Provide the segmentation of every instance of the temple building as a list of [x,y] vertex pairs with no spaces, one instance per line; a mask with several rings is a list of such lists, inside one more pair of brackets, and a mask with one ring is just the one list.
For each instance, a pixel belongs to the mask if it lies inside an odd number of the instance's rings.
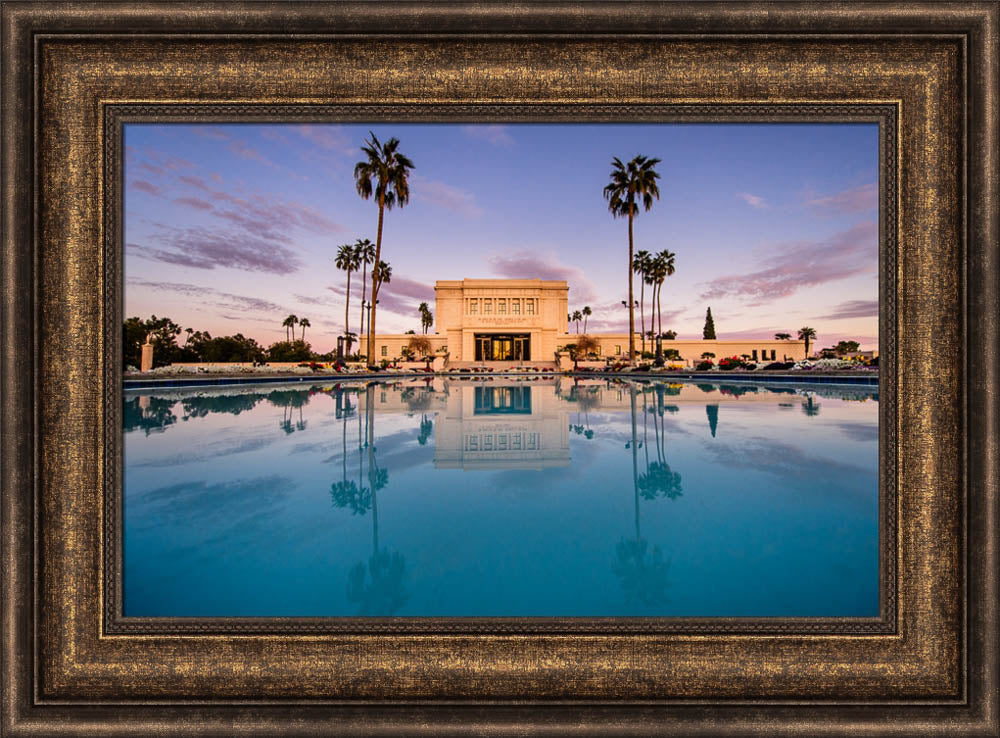
[[[427,335],[436,351],[443,348],[447,351],[450,363],[488,363],[493,362],[552,363],[560,347],[573,343],[578,334],[571,331],[568,320],[569,306],[569,289],[567,281],[532,279],[466,279],[437,281],[435,285],[435,333]],[[795,340],[745,340],[669,340],[663,342],[663,349],[675,349],[685,362],[692,365],[702,360],[702,353],[715,354],[715,361],[724,357],[747,355],[753,361],[763,362],[805,359],[804,341]],[[375,361],[398,359],[412,335],[402,334],[375,335]],[[628,357],[628,333],[587,333],[598,341],[600,357]],[[641,351],[642,341],[638,331],[635,336],[636,351]],[[647,351],[655,350],[647,338]],[[362,350],[366,343],[361,337]]]

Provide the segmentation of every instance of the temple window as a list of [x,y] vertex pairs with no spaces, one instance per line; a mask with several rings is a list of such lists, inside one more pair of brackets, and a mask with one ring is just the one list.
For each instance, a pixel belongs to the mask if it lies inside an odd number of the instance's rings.
[[505,298],[498,298],[497,301],[497,314],[506,314],[507,302]]
[[526,299],[525,305],[526,311],[525,309],[526,314],[531,315],[535,314],[535,301],[532,297],[532,299]]
[[492,299],[483,299],[483,314],[492,314],[492,307],[493,303]]
[[520,299],[515,298],[511,300],[511,314],[516,315],[520,314],[521,303]]

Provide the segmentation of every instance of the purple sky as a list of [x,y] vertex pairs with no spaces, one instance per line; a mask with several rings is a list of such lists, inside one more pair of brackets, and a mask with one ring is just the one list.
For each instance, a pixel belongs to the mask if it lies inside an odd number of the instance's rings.
[[[380,293],[379,332],[421,331],[416,305],[426,300],[434,310],[433,285],[436,279],[531,277],[569,281],[571,310],[590,305],[592,331],[623,331],[626,325],[627,220],[611,218],[602,194],[614,155],[626,160],[639,153],[660,158],[661,198],[635,220],[636,249],[675,252],[676,273],[663,286],[663,323],[684,338],[700,338],[706,307],[711,306],[719,338],[766,338],[807,325],[816,329],[820,347],[853,338],[865,348],[877,348],[877,126],[858,124],[455,125],[219,125],[133,124],[126,126],[126,316],[167,316],[184,326],[222,336],[241,332],[266,345],[285,338],[282,321],[290,312],[310,320],[307,338],[320,353],[331,349],[343,328],[346,275],[332,264],[338,245],[376,236],[377,205],[356,195],[352,172],[369,129],[383,140],[395,135],[414,164],[410,205],[386,213],[382,257],[392,265],[393,277]],[[351,329],[357,331],[360,274],[351,278]]]

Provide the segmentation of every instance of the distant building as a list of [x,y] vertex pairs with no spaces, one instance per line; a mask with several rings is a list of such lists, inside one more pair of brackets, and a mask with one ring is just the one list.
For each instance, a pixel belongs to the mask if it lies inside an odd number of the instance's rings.
[[[569,289],[567,281],[532,279],[465,279],[437,281],[435,285],[436,333],[427,335],[435,350],[446,348],[451,362],[552,362],[559,348],[573,342],[580,335],[571,331],[567,317],[569,310]],[[715,362],[724,357],[746,356],[752,361],[765,362],[805,359],[805,343],[800,340],[700,340],[663,340],[663,350],[675,349],[688,364],[697,364],[706,352],[715,354]],[[599,354],[603,357],[626,357],[628,352],[628,333],[587,333],[599,343]],[[399,358],[411,337],[405,334],[375,335],[375,360]],[[635,338],[636,351],[641,351],[642,339],[637,331]],[[653,351],[656,345],[647,338],[647,351]],[[360,346],[367,345],[363,336]]]

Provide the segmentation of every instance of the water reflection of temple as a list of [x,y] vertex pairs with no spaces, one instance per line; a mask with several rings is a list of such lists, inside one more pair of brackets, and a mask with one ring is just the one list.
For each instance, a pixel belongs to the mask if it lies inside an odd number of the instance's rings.
[[568,407],[557,397],[555,384],[456,385],[449,391],[445,408],[439,413],[434,436],[434,467],[468,470],[511,469],[538,469],[567,466],[570,462]]

